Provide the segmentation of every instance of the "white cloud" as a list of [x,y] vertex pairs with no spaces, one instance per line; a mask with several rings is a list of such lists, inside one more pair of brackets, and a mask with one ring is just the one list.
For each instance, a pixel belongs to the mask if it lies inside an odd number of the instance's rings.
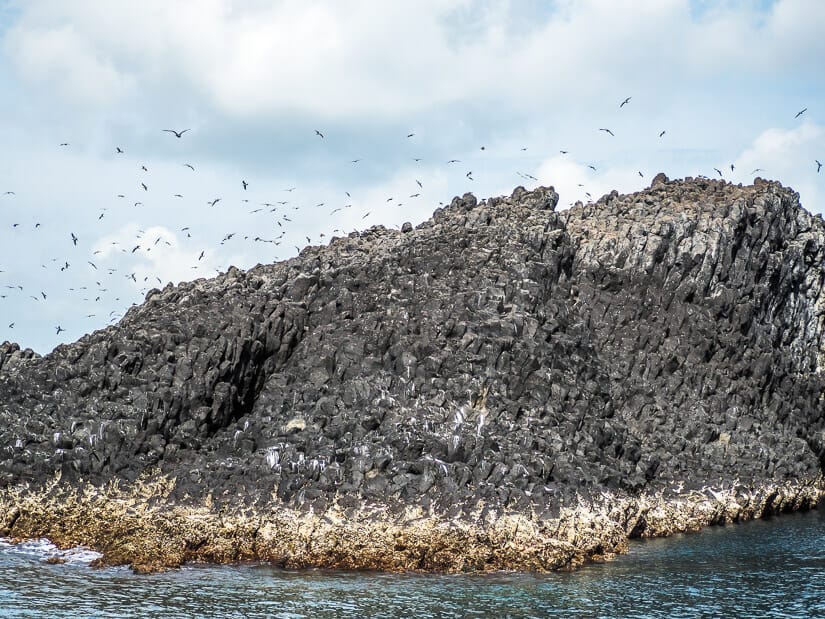
[[[0,333],[45,350],[53,343],[57,320],[73,338],[91,323],[68,324],[74,314],[102,316],[138,299],[143,288],[209,275],[232,264],[244,268],[294,255],[296,245],[324,242],[334,231],[423,221],[439,203],[470,190],[479,198],[510,193],[515,185],[552,184],[561,193],[560,205],[597,198],[615,188],[623,192],[641,189],[660,169],[672,177],[712,173],[717,165],[734,181],[746,181],[754,167],[798,190],[807,209],[818,210],[824,173],[816,174],[813,160],[825,156],[822,108],[825,86],[820,64],[825,52],[825,3],[814,0],[778,0],[764,10],[751,0],[715,2],[680,0],[416,0],[189,0],[116,3],[99,0],[17,0],[12,22],[0,24],[0,137],[11,155],[0,171],[0,191],[17,190],[1,205],[0,230],[17,223],[0,250],[0,285],[25,284],[26,291],[0,300],[2,314],[17,317],[17,330]],[[171,127],[192,129],[181,141],[159,130]],[[46,291],[48,304],[29,298]],[[105,247],[116,240],[127,254]],[[141,227],[151,247],[136,239]],[[316,126],[327,134],[323,141],[312,133]],[[805,106],[810,110],[799,120],[792,116]],[[69,230],[81,237],[73,247]],[[609,126],[615,138],[597,130]],[[100,273],[84,262],[99,262]],[[214,209],[205,203],[221,196]],[[180,229],[191,225],[191,239]]]
[[121,276],[135,288],[141,290],[154,287],[161,287],[169,282],[176,283],[187,281],[200,277],[212,277],[217,269],[216,252],[212,250],[198,250],[185,247],[174,232],[162,226],[156,226],[140,229],[136,223],[130,223],[102,237],[95,242],[92,249],[100,264],[99,268],[118,268]]
[[694,18],[688,0],[592,0],[559,2],[554,10],[535,14],[533,28],[523,28],[523,4],[436,0],[378,3],[366,0],[327,1],[233,2],[217,0],[151,0],[131,5],[102,3],[92,0],[65,2],[42,0],[22,4],[23,16],[7,35],[6,52],[20,72],[48,89],[56,85],[65,96],[116,105],[139,84],[150,93],[184,93],[205,100],[227,116],[271,118],[273,114],[294,111],[330,118],[396,117],[474,98],[499,99],[506,89],[508,107],[530,109],[614,89],[618,98],[630,89],[656,91],[687,68],[695,72],[720,73],[733,68],[752,77],[769,68],[775,71],[802,62],[811,63],[825,55],[825,3],[797,0],[780,0],[768,14],[756,20],[748,3],[727,3]]
[[[793,129],[770,128],[758,135],[753,142],[735,161],[739,179],[750,183],[754,176],[778,180],[799,192],[803,206],[811,212],[825,213],[825,206],[822,202],[821,186],[825,179],[822,173],[816,174],[816,159],[822,160],[824,127],[810,122],[806,122]],[[751,172],[758,168],[762,168],[755,175]]]

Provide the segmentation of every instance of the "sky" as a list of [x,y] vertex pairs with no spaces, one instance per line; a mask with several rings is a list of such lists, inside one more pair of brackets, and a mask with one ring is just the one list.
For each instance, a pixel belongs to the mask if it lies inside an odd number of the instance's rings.
[[825,5],[821,0],[393,0],[141,0],[0,0],[0,337],[42,353],[116,322],[152,288],[288,259],[302,248],[378,224],[390,228],[426,220],[436,207],[468,191],[480,198],[511,193],[515,186],[553,185],[560,194],[560,208],[595,199],[612,190],[639,191],[660,171],[672,178],[705,175],[748,184],[758,175],[795,188],[808,211],[825,213],[825,176],[815,161],[825,161]]

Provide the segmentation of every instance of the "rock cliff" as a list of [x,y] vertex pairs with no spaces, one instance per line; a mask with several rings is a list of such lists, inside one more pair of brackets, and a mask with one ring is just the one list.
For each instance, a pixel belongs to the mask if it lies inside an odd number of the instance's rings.
[[649,189],[555,212],[558,194],[545,187],[481,201],[467,193],[414,229],[374,228],[303,251],[291,260],[152,291],[118,323],[41,357],[8,343],[0,344],[0,535],[46,535],[67,543],[88,543],[104,550],[105,560],[152,568],[191,559],[228,560],[255,558],[296,565],[406,569],[549,569],[620,551],[628,536],[653,535],[814,505],[823,493],[821,474],[825,458],[823,352],[825,229],[822,219],[803,210],[794,191],[758,178],[747,188],[702,178],[671,182],[660,174]]

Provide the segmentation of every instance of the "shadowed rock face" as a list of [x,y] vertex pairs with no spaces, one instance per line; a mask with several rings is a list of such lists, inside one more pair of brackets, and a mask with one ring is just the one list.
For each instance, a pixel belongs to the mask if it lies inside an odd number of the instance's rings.
[[721,483],[812,479],[820,475],[823,455],[823,270],[825,231],[822,220],[801,209],[795,192],[759,178],[749,188],[703,179],[670,182],[659,176],[649,190],[624,196],[613,193],[592,204],[556,213],[557,194],[548,187],[479,202],[468,193],[410,232],[374,228],[306,250],[289,261],[152,291],[121,322],[40,357],[8,343],[0,345],[0,488],[46,482],[58,471],[71,483],[132,480],[151,467],[176,480],[171,496],[177,501],[213,499],[231,504],[285,504],[325,509],[335,497],[343,506],[365,503],[434,508],[456,513],[477,503],[554,514],[566,497],[612,491],[629,494]]

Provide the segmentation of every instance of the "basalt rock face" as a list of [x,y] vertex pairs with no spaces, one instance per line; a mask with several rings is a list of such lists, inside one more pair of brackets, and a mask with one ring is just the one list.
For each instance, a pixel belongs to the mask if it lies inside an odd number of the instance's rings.
[[823,352],[825,225],[799,206],[797,193],[759,178],[748,188],[699,178],[671,182],[660,175],[650,189],[556,212],[557,194],[549,187],[479,202],[468,193],[413,230],[372,229],[305,250],[292,260],[153,291],[118,324],[40,357],[10,344],[0,345],[0,488],[39,487],[60,471],[62,482],[77,486],[120,480],[129,483],[151,469],[173,480],[169,499],[182,504],[208,497],[226,505],[312,507],[382,505],[403,510],[415,506],[456,516],[482,505],[553,518],[571,497],[593,497],[605,492],[632,497],[645,493],[819,479],[825,453]]

